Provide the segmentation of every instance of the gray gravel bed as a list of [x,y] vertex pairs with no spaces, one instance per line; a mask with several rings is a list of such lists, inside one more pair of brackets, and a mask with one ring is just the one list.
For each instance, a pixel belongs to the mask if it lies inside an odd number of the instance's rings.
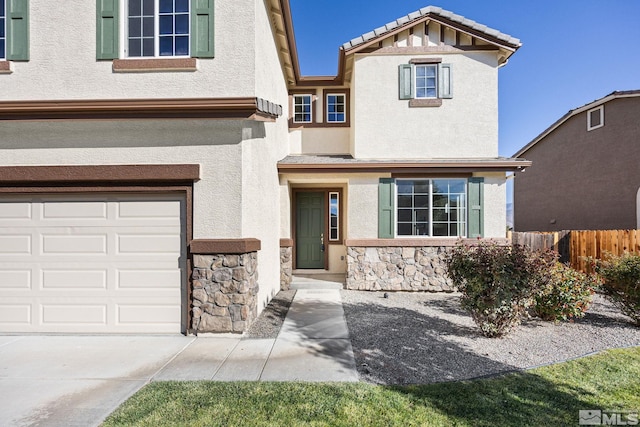
[[382,292],[369,292],[341,290],[345,315],[361,380],[377,384],[419,384],[469,379],[494,375],[563,361],[606,349],[640,345],[640,328],[635,326],[608,301],[597,294],[592,306],[584,318],[573,322],[552,323],[534,319],[527,320],[514,331],[503,338],[487,338],[482,336],[472,319],[459,305],[459,294],[417,293],[389,293],[389,298],[385,299]]
[[254,338],[267,339],[276,338],[279,332],[296,292],[295,290],[279,291],[257,318],[255,322],[251,325],[249,330],[243,335],[243,339],[249,339]]

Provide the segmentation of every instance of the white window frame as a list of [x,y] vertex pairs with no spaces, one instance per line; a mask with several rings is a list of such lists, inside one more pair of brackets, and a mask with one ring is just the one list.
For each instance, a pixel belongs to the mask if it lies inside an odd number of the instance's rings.
[[[309,94],[293,94],[292,105],[293,109],[292,116],[293,123],[313,123],[313,96],[310,92]],[[303,105],[301,106],[307,105],[306,103],[298,104],[296,102],[297,98],[303,98],[308,96],[309,100],[309,121],[303,120],[296,120],[296,105]],[[307,114],[303,112],[302,115]]]
[[129,0],[120,0],[121,20],[122,24],[120,34],[121,58],[140,59],[157,59],[180,58],[191,58],[191,46],[192,34],[191,17],[193,12],[191,9],[191,2],[189,2],[189,28],[187,36],[188,36],[188,55],[183,55],[161,56],[160,51],[159,16],[160,18],[159,7],[159,0],[154,0],[154,56],[129,56],[128,49],[129,45],[128,41],[129,27],[129,10],[128,6]]
[[[439,94],[439,69],[438,64],[434,63],[434,64],[428,63],[430,64],[415,64],[413,72],[414,74],[414,99],[437,99]],[[435,73],[434,80],[435,80],[435,84],[433,88],[435,91],[435,96],[418,96],[418,88],[419,90],[418,81],[418,68],[433,68]],[[429,87],[425,87],[425,89],[430,89]]]
[[[329,242],[337,242],[341,240],[340,237],[340,192],[329,192],[329,204],[328,202],[329,208]],[[331,221],[331,202],[334,195],[336,200],[336,226],[332,228]],[[332,232],[331,234],[332,229],[336,229],[336,237],[332,239]]]
[[[327,123],[346,123],[347,119],[347,97],[345,93],[327,93],[325,98],[325,102],[326,118]],[[330,114],[340,114],[336,112],[332,113],[329,110],[329,96],[342,97],[342,103],[337,103],[334,105],[338,105],[342,104],[345,110],[341,114],[343,114],[344,118],[343,120],[329,120]]]
[[[468,237],[469,232],[468,217],[469,204],[468,203],[468,178],[456,177],[449,178],[400,178],[395,180],[395,185],[393,185],[395,210],[394,215],[394,238],[426,238],[445,239],[449,238],[454,239]],[[462,224],[464,227],[464,234],[453,236],[433,236],[433,224],[434,226],[433,213],[434,209],[433,204],[433,180],[446,179],[464,181],[464,208],[458,207],[462,214],[462,221],[460,213],[458,216],[458,230]],[[407,181],[429,181],[429,187],[428,226],[428,234],[424,235],[400,235],[398,231],[399,219],[399,212],[400,208],[398,200],[398,187],[401,183]]]
[[1,17],[4,18],[4,37],[0,39],[0,44],[2,44],[4,48],[4,56],[0,57],[0,61],[6,61],[7,51],[7,42],[6,44],[7,36],[7,18],[6,1],[4,0],[0,0],[0,1],[4,6],[4,15]]
[[[604,126],[604,104],[592,109],[591,109],[587,111],[587,131],[595,130]],[[599,124],[593,125],[592,124],[592,113],[597,112],[599,111]]]

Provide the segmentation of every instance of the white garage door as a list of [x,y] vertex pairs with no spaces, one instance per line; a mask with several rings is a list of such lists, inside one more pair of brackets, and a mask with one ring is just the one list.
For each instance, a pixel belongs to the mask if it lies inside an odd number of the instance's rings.
[[179,196],[137,195],[87,195],[83,196],[58,196],[0,197],[0,332],[161,333],[180,333],[182,292],[185,277],[185,259],[186,247],[184,233],[185,202]]

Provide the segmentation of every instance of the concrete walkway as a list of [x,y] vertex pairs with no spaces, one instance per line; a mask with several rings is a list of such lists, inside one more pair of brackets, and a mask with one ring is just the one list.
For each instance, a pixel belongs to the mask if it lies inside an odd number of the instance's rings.
[[[227,381],[265,381],[352,382],[359,381],[339,290],[342,286],[333,280],[329,281],[295,277],[292,286],[297,292],[277,339],[252,339],[222,338],[218,335],[200,336],[155,376],[152,380],[204,380]],[[226,354],[221,349],[229,350]]]
[[0,426],[97,426],[115,409],[144,385],[152,381],[177,380],[254,381],[359,381],[339,293],[334,282],[323,283],[310,279],[297,281],[298,290],[277,339],[244,339],[236,335],[184,336],[90,336],[50,335],[0,336]]

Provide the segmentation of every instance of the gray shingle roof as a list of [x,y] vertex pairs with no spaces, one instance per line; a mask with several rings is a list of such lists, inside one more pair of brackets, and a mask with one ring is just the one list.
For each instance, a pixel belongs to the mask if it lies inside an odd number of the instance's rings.
[[460,24],[516,47],[522,46],[520,40],[509,35],[483,25],[462,16],[435,6],[429,6],[411,13],[374,30],[355,38],[341,46],[346,50],[351,49],[370,40],[383,35],[392,31],[398,27],[420,19],[427,15],[435,15]]

